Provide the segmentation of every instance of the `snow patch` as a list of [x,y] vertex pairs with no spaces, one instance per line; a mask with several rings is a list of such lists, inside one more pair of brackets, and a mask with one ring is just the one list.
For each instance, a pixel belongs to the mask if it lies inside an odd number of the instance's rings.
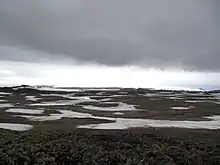
[[4,92],[0,92],[0,95],[12,95],[12,93]]
[[51,114],[47,116],[33,116],[17,115],[14,117],[22,117],[28,119],[32,121],[47,121],[58,120],[64,118],[91,118],[92,116],[92,115],[88,113],[84,113],[76,112],[69,110],[56,110],[58,111],[62,114]]
[[117,115],[124,115],[124,113],[120,112],[115,112],[112,114]]
[[34,96],[26,96],[26,100],[33,101],[37,101],[41,99],[42,98],[37,98]]
[[44,110],[37,110],[23,109],[9,109],[5,111],[7,112],[16,113],[29,114],[43,114]]
[[8,123],[0,123],[0,128],[5,129],[17,131],[24,131],[29,130],[33,128],[33,126],[28,124],[22,124]]
[[59,106],[64,105],[72,105],[88,102],[97,102],[97,100],[91,99],[88,97],[71,97],[75,99],[76,100],[60,100],[56,101],[46,102],[31,104],[33,106],[57,106],[61,105]]
[[[212,129],[210,130],[220,129],[220,116],[215,116],[213,117],[208,117],[215,120],[207,121],[178,121],[164,120],[144,119],[134,119],[120,118],[116,118],[115,117],[115,122],[109,123],[93,124],[79,125],[78,128],[97,129],[124,129],[138,127],[159,127],[163,128],[168,127],[180,128],[197,129]],[[109,118],[112,120],[114,120],[113,118]]]
[[103,111],[133,111],[137,110],[134,105],[129,105],[125,103],[119,102],[119,105],[115,107],[101,107],[90,105],[83,106],[84,109],[92,110]]
[[0,103],[0,108],[4,108],[13,107],[13,105],[9,103]]
[[176,110],[185,110],[189,109],[194,108],[194,106],[191,106],[187,107],[171,107],[171,109]]

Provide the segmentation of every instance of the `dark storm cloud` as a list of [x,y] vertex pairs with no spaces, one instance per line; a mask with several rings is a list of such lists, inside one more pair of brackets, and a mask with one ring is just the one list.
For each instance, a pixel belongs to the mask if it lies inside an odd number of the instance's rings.
[[[23,60],[34,60],[41,59],[46,55],[38,52],[45,52],[48,58],[52,59],[62,57],[72,57],[84,61],[93,61],[109,65],[139,64],[148,67],[179,67],[189,69],[212,70],[220,70],[220,33],[219,29],[220,25],[220,4],[218,0],[135,0],[87,0],[83,1],[79,0],[40,0],[36,1],[24,0],[17,1],[11,0],[0,0],[0,59]],[[12,47],[17,47],[38,53],[16,55],[16,53],[2,53],[2,50],[9,49]]]

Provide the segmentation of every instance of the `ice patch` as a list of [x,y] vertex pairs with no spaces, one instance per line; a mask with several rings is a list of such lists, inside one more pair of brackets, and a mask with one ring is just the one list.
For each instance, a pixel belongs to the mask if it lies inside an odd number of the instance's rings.
[[45,111],[43,110],[37,110],[23,109],[9,109],[5,111],[7,112],[16,113],[29,114],[41,114]]
[[0,128],[5,129],[7,129],[17,131],[24,131],[29,130],[33,128],[33,126],[28,124],[21,124],[7,123],[0,123]]

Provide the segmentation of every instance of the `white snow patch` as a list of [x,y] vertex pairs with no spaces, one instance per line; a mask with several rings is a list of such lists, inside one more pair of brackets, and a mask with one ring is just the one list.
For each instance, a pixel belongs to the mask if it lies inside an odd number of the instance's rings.
[[153,101],[159,101],[163,99],[160,98],[148,98]]
[[85,88],[84,91],[118,91],[121,89],[117,88]]
[[183,91],[192,91],[199,92],[203,92],[204,90],[196,88],[181,87],[173,86],[163,86],[165,87],[159,86],[161,87],[157,87],[153,89],[160,90],[168,90]]
[[220,100],[220,93],[216,93],[211,95],[215,96],[214,97]]
[[59,114],[51,114],[48,116],[38,116],[24,115],[15,115],[12,117],[22,117],[28,119],[32,121],[49,121],[58,120],[62,118],[63,117]]
[[17,117],[22,117],[28,119],[32,121],[47,121],[58,120],[64,118],[91,118],[92,116],[92,115],[88,113],[84,113],[76,112],[69,110],[56,110],[58,111],[62,114],[51,114],[47,116],[32,116],[18,115],[14,116]]
[[203,117],[205,118],[213,120],[220,120],[220,115],[215,115],[211,116]]
[[76,100],[61,100],[50,102],[46,102],[31,104],[33,106],[51,106],[66,105],[73,105],[81,103],[90,102],[97,102],[97,100],[91,99],[88,97],[71,97],[75,99]]
[[206,103],[211,101],[209,100],[187,100],[184,102],[189,103]]
[[182,95],[189,96],[208,96],[208,95],[201,92],[186,92],[185,90],[182,94]]
[[127,95],[128,93],[129,92],[120,91],[122,92],[118,92],[118,93]]
[[56,91],[71,92],[75,92],[82,91],[82,89],[76,88],[64,88],[50,87],[35,87],[35,89],[43,91]]
[[49,97],[53,96],[62,97],[66,96],[66,94],[60,94],[52,93],[50,94],[39,94],[42,96]]
[[33,126],[28,124],[22,124],[8,123],[0,123],[0,128],[5,129],[13,130],[18,131],[24,131],[29,130],[33,128]]
[[9,109],[5,111],[7,112],[16,113],[29,114],[41,114],[45,111],[43,110],[38,110],[24,109]]
[[209,97],[205,96],[207,97],[194,97],[191,99],[198,100],[205,100],[209,101],[216,100],[216,98],[214,97]]
[[176,110],[185,110],[193,108],[195,106],[190,106],[188,107],[171,107],[171,109]]
[[111,98],[102,98],[104,99],[100,99],[99,101],[107,103],[105,102],[110,101],[113,99]]
[[124,113],[120,112],[115,112],[112,114],[117,115],[124,115]]
[[116,94],[118,95],[113,95],[105,96],[111,98],[121,97],[128,96],[126,95],[122,95]]
[[119,102],[119,105],[115,107],[101,107],[90,105],[83,106],[84,109],[92,110],[103,111],[133,111],[137,110],[135,107],[135,105],[129,105],[125,103]]
[[73,118],[90,118],[92,115],[88,113],[84,113],[76,112],[68,110],[58,110],[59,112],[63,114],[64,117]]
[[42,98],[37,98],[34,96],[26,96],[26,100],[33,101],[37,101],[41,99]]
[[[126,96],[124,95],[113,95],[107,96],[95,95],[79,96],[73,96],[73,94],[41,94],[39,95],[48,97],[52,96],[61,97],[70,99],[79,100],[85,99],[95,101],[106,101],[104,100],[108,101],[113,98],[120,97]],[[102,98],[104,99],[97,100],[97,98]]]
[[0,108],[4,108],[13,107],[13,105],[9,103],[0,103]]
[[216,120],[208,121],[178,121],[164,120],[144,119],[137,119],[117,118],[109,118],[113,121],[114,120],[116,121],[111,123],[91,124],[83,125],[78,126],[78,128],[97,129],[125,129],[135,127],[159,127],[163,128],[168,127],[182,128],[195,129],[211,129],[215,130],[216,129],[220,129],[220,119],[219,115],[218,117],[214,116],[216,117],[208,117]]
[[156,93],[148,93],[144,94],[141,94],[141,96],[151,97],[155,97],[164,96],[162,94]]
[[113,102],[105,101],[107,102],[102,102],[102,104],[117,104],[118,106],[119,102],[115,102],[111,101]]
[[175,100],[181,100],[185,99],[181,97],[171,96],[172,97],[167,97],[168,99]]
[[11,95],[13,93],[4,92],[0,92],[0,95]]

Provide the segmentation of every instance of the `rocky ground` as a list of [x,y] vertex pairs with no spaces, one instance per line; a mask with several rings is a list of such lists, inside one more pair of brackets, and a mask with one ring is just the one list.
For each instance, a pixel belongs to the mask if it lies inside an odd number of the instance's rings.
[[174,164],[220,164],[220,116],[220,100],[218,91],[204,92],[169,91],[142,89],[75,89],[77,88],[67,89],[41,88],[25,86],[10,88],[0,88],[0,164],[92,164],[96,165],[105,164],[140,164]]

